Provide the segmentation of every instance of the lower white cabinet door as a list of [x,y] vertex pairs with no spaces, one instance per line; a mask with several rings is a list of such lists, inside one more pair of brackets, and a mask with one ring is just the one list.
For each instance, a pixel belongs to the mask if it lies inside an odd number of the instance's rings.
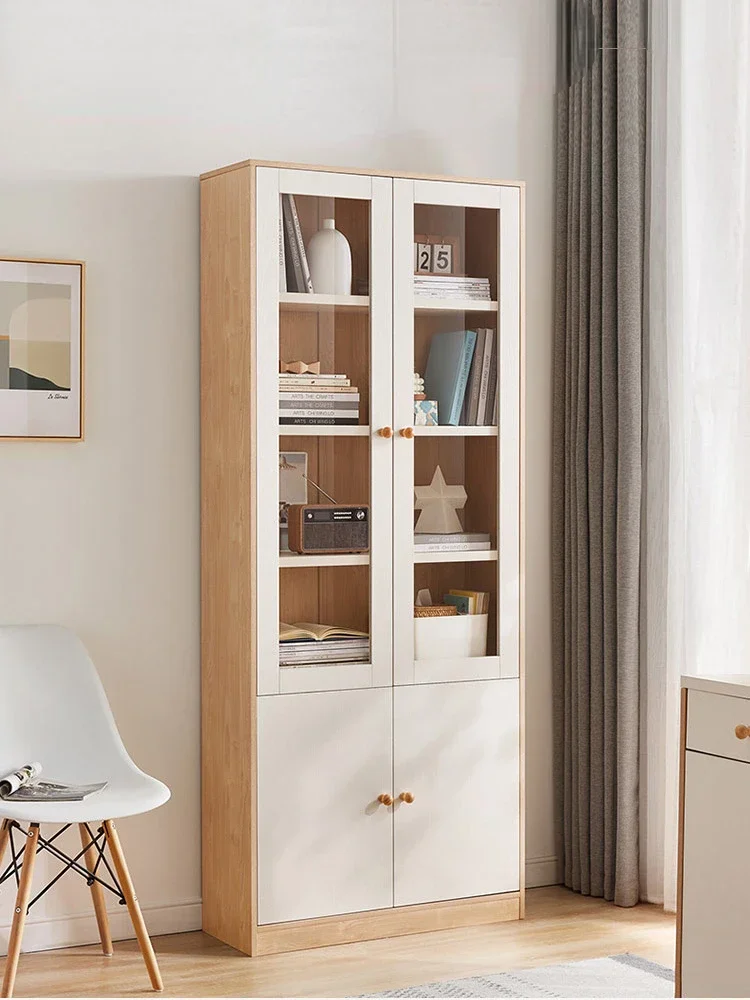
[[750,949],[748,945],[748,900],[750,893],[750,764],[691,751],[686,751],[682,923],[682,997],[746,997],[750,995]]
[[269,696],[258,698],[258,884],[259,924],[264,924],[388,907],[392,906],[392,810],[377,801],[378,795],[392,792],[392,712],[391,689],[385,688]]
[[[517,678],[496,680],[402,686],[394,690],[394,904],[406,905],[519,890],[519,690]],[[401,801],[401,792],[413,795],[413,803]]]

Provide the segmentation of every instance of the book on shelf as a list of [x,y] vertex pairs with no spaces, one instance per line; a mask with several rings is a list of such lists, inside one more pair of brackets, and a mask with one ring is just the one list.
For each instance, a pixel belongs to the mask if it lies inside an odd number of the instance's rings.
[[279,424],[287,426],[355,426],[359,424],[359,420],[358,416],[350,417],[329,416],[323,417],[319,416],[307,417],[289,417],[279,417]]
[[356,629],[344,626],[307,622],[287,623],[279,620],[279,642],[287,642],[299,640],[306,641],[323,641],[331,639],[364,639],[369,641],[369,633]]
[[477,339],[464,398],[464,404],[461,417],[461,425],[471,426],[476,424],[476,418],[479,401],[479,395],[481,380],[481,372],[486,330],[477,329]]
[[284,221],[284,230],[287,240],[287,248],[290,261],[287,265],[287,287],[289,291],[312,293],[313,288],[294,195],[290,194],[282,194],[282,213]]
[[485,424],[485,415],[487,407],[487,401],[491,366],[492,362],[494,338],[494,331],[487,328],[484,332],[482,367],[477,411],[474,422],[475,425],[480,426]]
[[279,409],[279,419],[290,418],[316,418],[321,417],[339,419],[358,418],[359,413],[358,408],[358,404],[353,404],[355,409],[337,408],[322,409],[322,407],[312,408]]
[[286,415],[305,415],[296,411],[303,410],[308,411],[313,415],[328,415],[327,411],[339,411],[333,415],[351,416],[359,411],[359,400],[324,399],[316,400],[299,400],[280,398],[279,403],[279,412],[283,414],[287,411]]
[[[451,589],[448,593],[443,596],[443,602],[447,604],[454,604],[457,608],[459,614],[484,614],[488,613],[490,596],[488,592],[481,592],[469,590]],[[462,598],[466,600],[458,600]]]
[[488,385],[487,406],[485,412],[484,426],[490,426],[497,425],[497,366],[498,362],[497,345],[495,350],[492,354]]
[[300,389],[293,387],[280,387],[281,398],[287,400],[291,399],[296,400],[328,400],[359,401],[360,395],[357,387],[344,386],[328,387],[324,386],[318,387],[308,387]]
[[425,543],[415,544],[415,553],[436,552],[450,552],[463,551],[467,552],[480,551],[489,551],[491,547],[491,542],[481,542],[445,543]]
[[283,205],[282,203],[279,219],[279,290],[283,293],[287,292],[286,254],[285,251],[284,226],[283,215]]
[[490,542],[490,534],[487,532],[453,532],[449,533],[415,533],[414,538],[415,545],[428,544],[441,544],[479,542]]
[[438,404],[438,418],[441,425],[458,426],[461,415],[466,387],[471,366],[477,338],[476,331],[465,330],[461,331],[437,333],[431,339],[427,366],[425,372],[425,390],[428,399],[436,400]]
[[317,376],[305,375],[289,377],[285,375],[279,375],[279,388],[284,391],[310,387],[327,388],[345,388],[350,387],[350,379],[342,375],[325,375]]

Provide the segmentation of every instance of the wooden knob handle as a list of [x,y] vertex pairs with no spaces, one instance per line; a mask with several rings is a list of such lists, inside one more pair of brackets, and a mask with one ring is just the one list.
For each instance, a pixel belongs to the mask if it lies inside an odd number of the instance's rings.
[[393,432],[391,427],[387,426],[379,429],[377,434],[382,437],[387,439],[392,437]]
[[740,740],[747,739],[750,735],[750,728],[746,725],[740,724],[735,727],[735,734],[736,738]]
[[386,793],[383,793],[378,796],[378,802],[379,802],[387,807],[393,806],[393,800],[392,796]]
[[402,437],[410,439],[414,438],[414,431],[413,427],[409,426],[407,427],[401,428],[399,432]]
[[406,791],[399,794],[399,801],[409,804],[413,803],[414,799],[414,795],[410,792]]

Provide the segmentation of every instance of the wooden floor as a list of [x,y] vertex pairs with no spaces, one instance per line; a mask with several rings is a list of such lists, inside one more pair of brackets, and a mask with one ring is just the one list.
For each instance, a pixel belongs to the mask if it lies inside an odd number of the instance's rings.
[[[154,938],[154,943],[165,984],[164,996],[321,997],[353,996],[434,981],[628,952],[674,967],[674,918],[647,904],[627,910],[576,895],[561,888],[551,887],[527,892],[527,919],[485,927],[448,931],[250,959],[198,932]],[[135,940],[115,945],[115,957],[107,959],[93,946],[21,956],[16,987],[16,997],[37,996],[153,996]]]

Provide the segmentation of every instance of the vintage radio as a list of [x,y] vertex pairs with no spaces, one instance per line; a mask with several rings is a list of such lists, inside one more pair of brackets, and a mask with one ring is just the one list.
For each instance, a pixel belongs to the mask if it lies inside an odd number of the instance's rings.
[[347,553],[369,552],[369,509],[368,505],[308,504],[295,504],[288,507],[288,541],[290,550],[302,554]]

